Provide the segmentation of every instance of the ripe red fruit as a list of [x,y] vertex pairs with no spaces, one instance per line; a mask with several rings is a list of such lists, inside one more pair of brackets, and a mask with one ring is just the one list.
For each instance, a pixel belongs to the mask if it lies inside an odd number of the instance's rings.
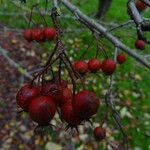
[[126,57],[125,54],[121,53],[122,54],[118,54],[117,57],[117,62],[120,64],[124,63],[126,61]]
[[59,82],[59,76],[55,76],[55,79],[51,81],[56,84],[58,84],[56,85],[63,87],[61,88],[66,88],[68,86],[68,82],[66,80],[62,80],[62,78]]
[[50,40],[54,39],[56,35],[56,31],[55,28],[51,28],[47,27],[44,29],[44,34],[45,38],[46,38]]
[[46,83],[41,87],[41,91],[42,95],[48,96],[52,98],[57,106],[60,106],[62,103],[62,90],[61,86],[58,85],[54,83],[49,82],[51,83]]
[[96,127],[94,130],[94,135],[95,139],[99,141],[104,139],[106,137],[106,133],[105,129],[100,127]]
[[31,102],[31,98],[32,99],[38,96],[39,94],[40,96],[40,89],[38,87],[34,87],[28,84],[22,87],[21,88],[18,92],[16,96],[17,103],[24,111],[28,111],[29,106]]
[[68,88],[63,88],[62,91],[62,105],[66,103],[67,103],[72,100],[72,95],[73,97],[71,90]]
[[139,11],[144,11],[142,10],[146,9],[147,5],[142,2],[143,1],[137,0],[136,2],[136,6]]
[[54,117],[56,110],[56,109],[55,105],[53,101],[50,97],[44,96],[39,96],[41,97],[37,97],[33,99],[32,99],[31,103],[29,107],[29,114],[32,120],[36,122],[40,125],[43,126],[45,125],[49,125],[50,120]]
[[99,60],[95,58],[93,58],[89,60],[88,63],[88,69],[93,72],[94,72],[98,71],[101,67],[101,64]]
[[70,101],[69,103],[65,103],[61,108],[61,118],[67,122],[69,127],[73,128],[74,127],[75,127],[81,123],[82,121],[82,119],[76,115],[76,114],[73,109],[72,103]]
[[91,118],[90,117],[97,113],[99,106],[100,102],[98,97],[97,97],[95,93],[87,90],[83,90],[83,91],[78,92],[75,96],[73,100],[73,107],[77,115],[83,119],[87,120]]
[[144,50],[145,48],[146,43],[142,40],[138,39],[137,39],[135,43],[135,47],[138,49]]
[[115,61],[110,59],[107,59],[102,62],[102,67],[101,67],[103,72],[107,75],[111,75],[115,70],[116,69],[116,65]]
[[34,40],[32,38],[32,29],[25,29],[23,32],[23,36],[26,40],[30,42],[30,41]]
[[68,86],[68,82],[64,80],[61,80],[60,84],[59,81],[57,84],[64,88],[66,88]]
[[43,29],[39,28],[36,28],[32,30],[32,39],[38,42],[44,41],[45,39]]
[[88,64],[85,62],[81,60],[76,61],[73,65],[74,69],[81,74],[83,74],[87,72],[88,70]]

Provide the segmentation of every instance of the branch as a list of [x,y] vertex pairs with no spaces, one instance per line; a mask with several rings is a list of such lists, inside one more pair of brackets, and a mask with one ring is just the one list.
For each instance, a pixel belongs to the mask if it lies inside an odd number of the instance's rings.
[[121,28],[127,26],[132,23],[134,23],[134,21],[133,20],[129,20],[125,22],[124,23],[111,28],[108,30],[110,32],[118,28]]
[[56,9],[58,6],[58,1],[57,0],[53,0],[53,5]]
[[7,50],[2,48],[1,46],[0,49],[0,53],[8,62],[8,63],[18,69],[18,71],[26,77],[30,79],[32,79],[32,76],[21,66],[13,60],[8,56],[8,51]]
[[140,12],[137,8],[136,5],[136,1],[134,0],[128,0],[127,6],[128,8],[128,12],[131,18],[132,19],[133,19],[136,25],[137,32],[138,38],[138,39],[142,39],[143,40],[147,43],[150,43],[150,41],[146,38],[144,32],[142,31],[149,31],[150,26],[149,28],[150,23],[146,23],[143,21],[146,21],[143,16],[142,16]]
[[128,3],[129,14],[130,12],[131,14],[130,15],[136,24],[139,25],[143,23],[143,19],[140,14],[136,6],[134,1],[130,0]]
[[106,28],[105,28],[100,24],[99,24],[92,19],[87,16],[84,14],[75,6],[68,1],[66,0],[61,0],[61,1],[63,4],[65,6],[74,14],[79,21],[85,25],[91,30],[98,32],[98,33],[103,35],[114,45],[122,50],[127,53],[134,58],[139,62],[149,69],[150,69],[150,63],[145,60],[143,60],[145,59],[136,53],[131,49],[124,44],[114,36],[111,33],[107,32]]

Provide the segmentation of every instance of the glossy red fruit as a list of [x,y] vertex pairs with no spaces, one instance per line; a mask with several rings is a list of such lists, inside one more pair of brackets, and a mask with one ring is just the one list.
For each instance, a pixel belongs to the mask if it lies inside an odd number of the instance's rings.
[[101,66],[101,62],[96,58],[93,58],[89,60],[88,63],[88,68],[91,72],[95,72],[99,70],[100,70]]
[[32,30],[32,39],[38,42],[41,42],[45,40],[43,29],[39,28],[36,28]]
[[97,126],[94,130],[94,135],[95,139],[99,141],[103,140],[106,136],[106,132],[104,128],[98,127]]
[[101,67],[103,72],[107,75],[111,75],[115,70],[116,69],[116,65],[115,61],[110,59],[107,59],[102,62],[102,67]]
[[73,100],[73,107],[77,115],[83,119],[87,120],[91,118],[93,115],[97,113],[99,107],[100,101],[98,97],[97,97],[95,93],[87,90],[83,90],[83,91],[78,92],[75,96]]
[[81,60],[77,60],[79,61],[76,61],[73,65],[74,68],[77,72],[81,74],[85,74],[88,70],[88,64],[85,62]]
[[26,85],[25,85],[22,87],[21,88],[18,92],[16,96],[17,103],[24,111],[28,111],[29,106],[31,102],[31,98],[32,99],[38,96],[39,94],[40,96],[40,89],[38,87],[34,87],[28,84]]
[[23,32],[23,36],[26,40],[30,42],[30,41],[34,40],[32,38],[32,29],[25,29]]
[[56,31],[55,28],[51,28],[47,27],[44,29],[44,34],[45,38],[46,38],[50,40],[54,39],[56,35]]
[[42,126],[47,125],[49,125],[50,120],[53,119],[54,115],[55,115],[56,109],[55,105],[53,101],[50,97],[44,96],[39,96],[41,97],[37,97],[33,99],[32,99],[31,103],[29,107],[29,114],[32,120],[36,122],[40,125]]
[[136,6],[139,11],[142,11],[146,9],[147,7],[148,6],[141,1],[140,0],[136,0]]
[[82,121],[82,119],[76,115],[76,114],[73,109],[72,104],[70,101],[69,103],[65,103],[61,108],[61,118],[66,121],[69,125],[69,127],[75,127],[81,123]]
[[138,49],[144,50],[145,48],[146,43],[142,40],[138,39],[137,39],[135,43],[135,47]]
[[124,63],[126,60],[126,55],[123,53],[119,54],[117,56],[117,62],[120,64]]
[[47,83],[43,85],[41,89],[43,89],[41,91],[42,95],[48,96],[52,98],[57,106],[60,106],[62,103],[62,90],[61,86],[58,85],[54,83],[49,82],[51,83]]

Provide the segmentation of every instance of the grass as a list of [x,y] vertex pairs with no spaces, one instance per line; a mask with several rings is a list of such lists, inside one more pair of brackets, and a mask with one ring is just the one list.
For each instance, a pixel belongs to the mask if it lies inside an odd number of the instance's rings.
[[[132,101],[131,102],[131,106],[126,108],[127,110],[126,115],[122,118],[122,122],[125,126],[129,125],[128,130],[126,131],[129,136],[130,140],[130,144],[132,148],[138,147],[143,150],[147,150],[150,149],[150,138],[144,135],[146,132],[150,130],[149,125],[150,125],[150,76],[148,71],[144,67],[140,65],[132,58],[128,56],[127,62],[121,66],[118,65],[118,68],[115,76],[114,93],[116,94],[117,108],[121,112],[123,106],[120,106],[120,103],[124,103],[128,100]],[[63,39],[65,42],[68,49],[67,53],[70,54],[73,59],[79,59],[83,52],[86,50],[89,43],[92,43],[92,38],[91,33],[87,30],[80,24],[71,19],[62,19],[61,24],[62,28],[71,31],[64,34]],[[112,5],[105,18],[105,22],[112,22],[121,23],[127,21],[129,17],[126,12],[126,1],[118,0],[117,1],[113,1]],[[96,74],[92,75],[89,75],[86,80],[88,80],[93,85],[87,88],[91,89],[95,89],[99,92],[96,92],[103,98],[105,94],[99,94],[104,92],[104,90],[108,88],[108,78],[100,74]],[[118,29],[112,33],[120,38],[123,42],[129,46],[129,47],[134,48],[134,42],[136,38],[136,32],[132,29]],[[4,22],[8,27],[13,28],[25,28],[27,25],[22,15],[11,16],[1,15],[0,18],[0,22]],[[81,10],[88,15],[90,15],[97,10],[97,0],[87,1],[89,0],[83,0],[80,2],[75,0],[74,4],[78,5]],[[5,13],[22,13],[22,10],[17,8],[12,4],[7,2],[3,2],[0,6],[0,12]],[[86,53],[85,59],[95,56],[96,50],[96,43],[95,40]],[[113,55],[113,46],[106,40],[102,39],[101,42],[105,45],[107,53],[111,58]],[[106,109],[103,105],[97,116],[103,116]],[[136,50],[141,54],[148,54],[150,46],[147,46],[146,50],[142,51],[143,52]],[[113,135],[117,140],[122,136],[118,133]],[[103,117],[94,117],[95,122],[100,121]],[[71,14],[63,8],[62,10],[62,14]],[[112,129],[113,127],[113,121],[110,118],[109,122]],[[49,52],[48,46],[45,46],[45,53]],[[33,4],[33,0],[26,4],[30,6]],[[38,18],[35,14],[34,19],[39,21],[39,15]],[[97,82],[93,84],[93,79],[97,78]],[[148,9],[144,15],[148,16]],[[103,54],[100,54],[99,58],[103,58]],[[130,113],[132,117],[125,116]],[[91,129],[87,132],[91,133]],[[41,23],[44,22],[40,20]],[[148,115],[149,117],[144,117]],[[45,18],[48,19],[48,17]],[[51,24],[51,22],[48,23]]]

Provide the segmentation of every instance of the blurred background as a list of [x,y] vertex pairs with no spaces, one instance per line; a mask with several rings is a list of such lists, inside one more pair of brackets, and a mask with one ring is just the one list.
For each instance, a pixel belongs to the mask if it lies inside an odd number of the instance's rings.
[[[28,25],[31,6],[36,2],[33,0],[27,1],[26,5],[16,0],[12,1],[11,0],[4,1],[0,1],[0,150],[28,150],[32,149],[43,150],[70,150],[74,148],[78,150],[106,150],[112,149],[111,146],[107,145],[107,142],[112,141],[115,145],[123,137],[114,122],[110,115],[103,125],[106,129],[108,141],[96,142],[93,136],[93,127],[94,127],[100,124],[107,111],[104,101],[105,94],[109,86],[109,78],[100,73],[87,75],[86,80],[88,86],[86,88],[96,91],[98,96],[102,99],[102,104],[97,115],[92,118],[93,126],[92,128],[89,123],[87,123],[79,128],[80,134],[74,133],[72,139],[71,138],[69,132],[64,132],[57,114],[51,123],[57,126],[54,131],[48,128],[44,129],[43,134],[34,134],[35,122],[34,124],[26,113],[17,114],[17,107],[15,98],[18,88],[25,83],[30,81],[31,74],[43,63],[51,52],[54,46],[54,42],[47,42],[40,44],[35,42],[31,43],[27,42],[22,36],[22,32]],[[120,115],[122,120],[121,122],[129,139],[129,148],[136,150],[150,150],[150,75],[148,70],[134,60],[134,59],[127,55],[127,59],[126,63],[118,67],[115,75],[113,91],[115,96],[116,108]],[[67,49],[67,53],[72,61],[80,58],[86,50],[84,59],[88,59],[95,56],[96,48],[96,43],[93,39],[91,32],[78,22],[76,21],[74,17],[64,6],[60,5],[61,12],[60,23],[61,27],[64,32],[62,39],[64,42]],[[98,19],[106,28],[113,27],[130,19],[127,13],[126,1],[118,0],[112,2],[108,11],[102,20]],[[134,49],[134,43],[137,37],[134,25],[112,31],[112,33],[116,36],[125,44]],[[83,12],[89,16],[94,17],[98,9],[98,0],[81,0],[83,1],[74,0],[73,3],[80,8]],[[103,38],[101,42],[103,44],[110,58],[113,57],[113,45]],[[36,24],[45,25],[43,20],[38,12],[33,14],[33,19]],[[148,45],[144,51],[136,50],[138,53],[147,57],[150,51],[150,46]],[[45,15],[45,18],[49,26],[52,26],[52,22],[49,15]],[[35,1],[39,3],[40,10],[44,10],[45,6],[45,2]],[[149,8],[142,13],[146,17],[150,17]],[[64,71],[63,78],[69,80],[66,71]],[[52,8],[51,1],[47,7]],[[98,57],[103,60],[103,54]],[[31,28],[36,25],[31,24]],[[57,71],[57,66],[53,69]],[[93,43],[90,46],[89,43]],[[147,36],[150,37],[149,33]]]

